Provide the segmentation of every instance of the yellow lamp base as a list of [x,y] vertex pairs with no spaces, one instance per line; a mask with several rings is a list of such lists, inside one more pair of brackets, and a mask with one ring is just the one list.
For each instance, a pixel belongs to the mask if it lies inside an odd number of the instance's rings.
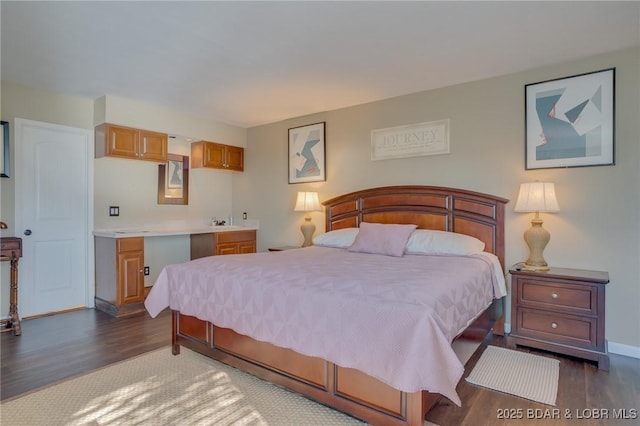
[[302,247],[312,246],[313,244],[312,238],[316,228],[314,224],[311,221],[311,217],[306,217],[304,222],[301,226],[301,231],[304,237],[304,241]]
[[531,271],[538,271],[540,272],[545,271],[549,271],[550,267],[547,265],[543,266],[531,265],[524,263],[521,267],[522,270]]
[[550,235],[548,231],[542,227],[543,222],[537,215],[531,222],[532,226],[524,234],[524,238],[529,248],[529,257],[523,264],[522,269],[530,271],[547,271],[550,269],[543,256],[543,251],[550,239]]

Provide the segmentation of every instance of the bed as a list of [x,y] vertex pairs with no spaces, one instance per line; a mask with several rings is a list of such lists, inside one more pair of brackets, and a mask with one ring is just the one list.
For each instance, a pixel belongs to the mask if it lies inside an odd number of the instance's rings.
[[[354,241],[278,252],[205,258],[179,265],[170,265],[163,270],[144,304],[153,317],[168,305],[172,310],[172,351],[177,355],[183,346],[231,365],[375,425],[422,425],[427,412],[443,395],[460,405],[455,386],[465,370],[451,350],[451,341],[465,334],[481,339],[488,333],[503,334],[504,283],[496,278],[504,278],[504,199],[466,190],[427,186],[390,186],[357,191],[325,201],[326,236],[347,235],[361,243],[364,237],[381,229],[416,234],[413,228],[439,236],[469,236],[483,244],[483,253],[464,255],[410,253],[392,256],[353,250]],[[436,293],[440,295],[432,301],[423,293]],[[430,288],[424,291],[427,275]]]

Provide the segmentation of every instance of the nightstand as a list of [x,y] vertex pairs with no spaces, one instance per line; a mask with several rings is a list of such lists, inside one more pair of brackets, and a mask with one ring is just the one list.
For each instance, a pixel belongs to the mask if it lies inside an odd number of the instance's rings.
[[269,246],[268,251],[273,252],[283,251],[288,250],[302,248],[298,246],[281,246],[279,247],[270,247]]
[[537,348],[595,361],[600,369],[609,371],[609,360],[605,335],[605,288],[610,279],[607,272],[559,268],[551,268],[548,272],[539,272],[520,270],[509,270],[512,277],[511,294],[511,332],[507,339],[507,345],[512,348],[519,345]]

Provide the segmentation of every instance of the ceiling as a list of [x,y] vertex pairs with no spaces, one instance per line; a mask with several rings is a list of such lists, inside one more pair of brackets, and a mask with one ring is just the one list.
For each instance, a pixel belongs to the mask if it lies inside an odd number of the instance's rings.
[[248,127],[421,91],[526,70],[640,44],[640,2],[396,2],[237,2],[14,2],[1,1],[1,75],[4,80],[43,89],[91,98],[112,95],[153,103],[219,122]]

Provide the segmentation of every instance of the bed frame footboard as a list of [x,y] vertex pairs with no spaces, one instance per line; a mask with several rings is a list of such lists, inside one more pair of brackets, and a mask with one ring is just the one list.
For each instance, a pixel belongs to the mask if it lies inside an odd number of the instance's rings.
[[288,349],[281,348],[265,342],[261,342],[236,333],[230,329],[220,328],[208,322],[172,311],[172,351],[174,355],[179,354],[181,345],[185,347],[254,375],[270,382],[299,393],[311,399],[368,422],[373,425],[401,425],[422,426],[427,412],[437,401],[441,395],[429,393],[425,391],[410,393],[401,392],[355,369],[343,368],[319,358],[305,356]]
[[[317,357],[311,357],[239,334],[227,328],[221,328],[197,318],[172,311],[172,351],[174,355],[179,354],[181,345],[185,347],[254,375],[275,384],[299,393],[309,398],[365,421],[372,425],[407,426],[422,426],[427,413],[440,399],[441,395],[423,391],[408,393],[397,390],[355,369],[344,368]],[[502,307],[504,299],[499,299],[482,314],[461,336],[482,341],[493,325],[503,324]]]

